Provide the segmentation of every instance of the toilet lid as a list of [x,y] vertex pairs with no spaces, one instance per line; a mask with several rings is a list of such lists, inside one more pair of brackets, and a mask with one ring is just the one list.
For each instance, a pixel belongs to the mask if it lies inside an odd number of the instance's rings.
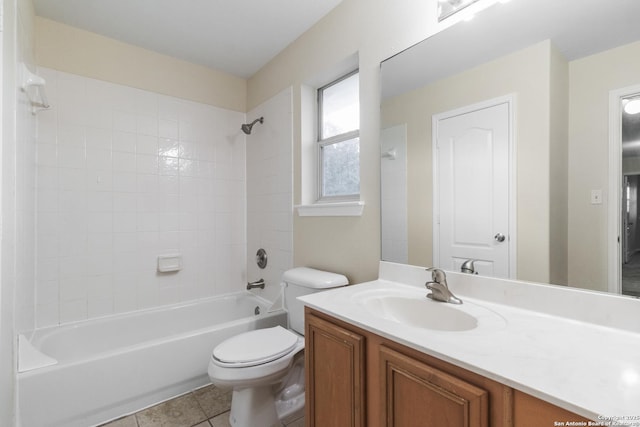
[[213,352],[214,358],[222,362],[245,366],[251,366],[259,364],[266,363],[279,358],[292,351],[298,341],[297,335],[279,326],[270,328],[260,329],[243,333],[228,339],[224,341],[215,348]]

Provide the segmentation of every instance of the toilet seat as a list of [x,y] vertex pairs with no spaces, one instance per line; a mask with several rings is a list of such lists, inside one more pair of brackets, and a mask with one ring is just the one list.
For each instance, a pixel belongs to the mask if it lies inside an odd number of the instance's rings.
[[280,326],[270,328],[260,329],[240,334],[224,341],[215,348],[213,352],[213,357],[218,365],[229,367],[249,367],[267,363],[280,358],[289,353],[297,346],[299,339],[297,335],[286,329]]

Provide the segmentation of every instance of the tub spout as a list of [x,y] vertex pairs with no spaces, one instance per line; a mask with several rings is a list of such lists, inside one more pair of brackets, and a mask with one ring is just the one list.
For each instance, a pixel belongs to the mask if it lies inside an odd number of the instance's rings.
[[247,290],[253,289],[256,288],[264,289],[265,287],[265,283],[263,278],[260,279],[256,281],[247,283]]

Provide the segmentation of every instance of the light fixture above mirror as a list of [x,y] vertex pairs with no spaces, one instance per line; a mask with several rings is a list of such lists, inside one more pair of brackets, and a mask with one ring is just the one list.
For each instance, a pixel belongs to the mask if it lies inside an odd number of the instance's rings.
[[[438,11],[437,9],[438,23],[465,9],[468,9],[461,13],[460,20],[463,21],[470,21],[481,11],[491,6],[496,3],[504,4],[510,2],[510,0],[482,0],[484,1],[476,0],[438,0],[437,3]],[[472,5],[474,7],[468,7]]]
[[640,112],[640,97],[637,98],[623,101],[624,105],[624,112],[631,115],[639,114]]
[[470,5],[478,1],[479,0],[438,0],[438,21],[441,21],[465,8]]

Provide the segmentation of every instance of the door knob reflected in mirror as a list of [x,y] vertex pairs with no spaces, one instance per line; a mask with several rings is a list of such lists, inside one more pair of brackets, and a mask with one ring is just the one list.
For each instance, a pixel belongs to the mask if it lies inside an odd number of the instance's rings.
[[494,237],[495,240],[499,242],[503,242],[505,239],[505,235],[504,235],[501,233],[497,233]]

